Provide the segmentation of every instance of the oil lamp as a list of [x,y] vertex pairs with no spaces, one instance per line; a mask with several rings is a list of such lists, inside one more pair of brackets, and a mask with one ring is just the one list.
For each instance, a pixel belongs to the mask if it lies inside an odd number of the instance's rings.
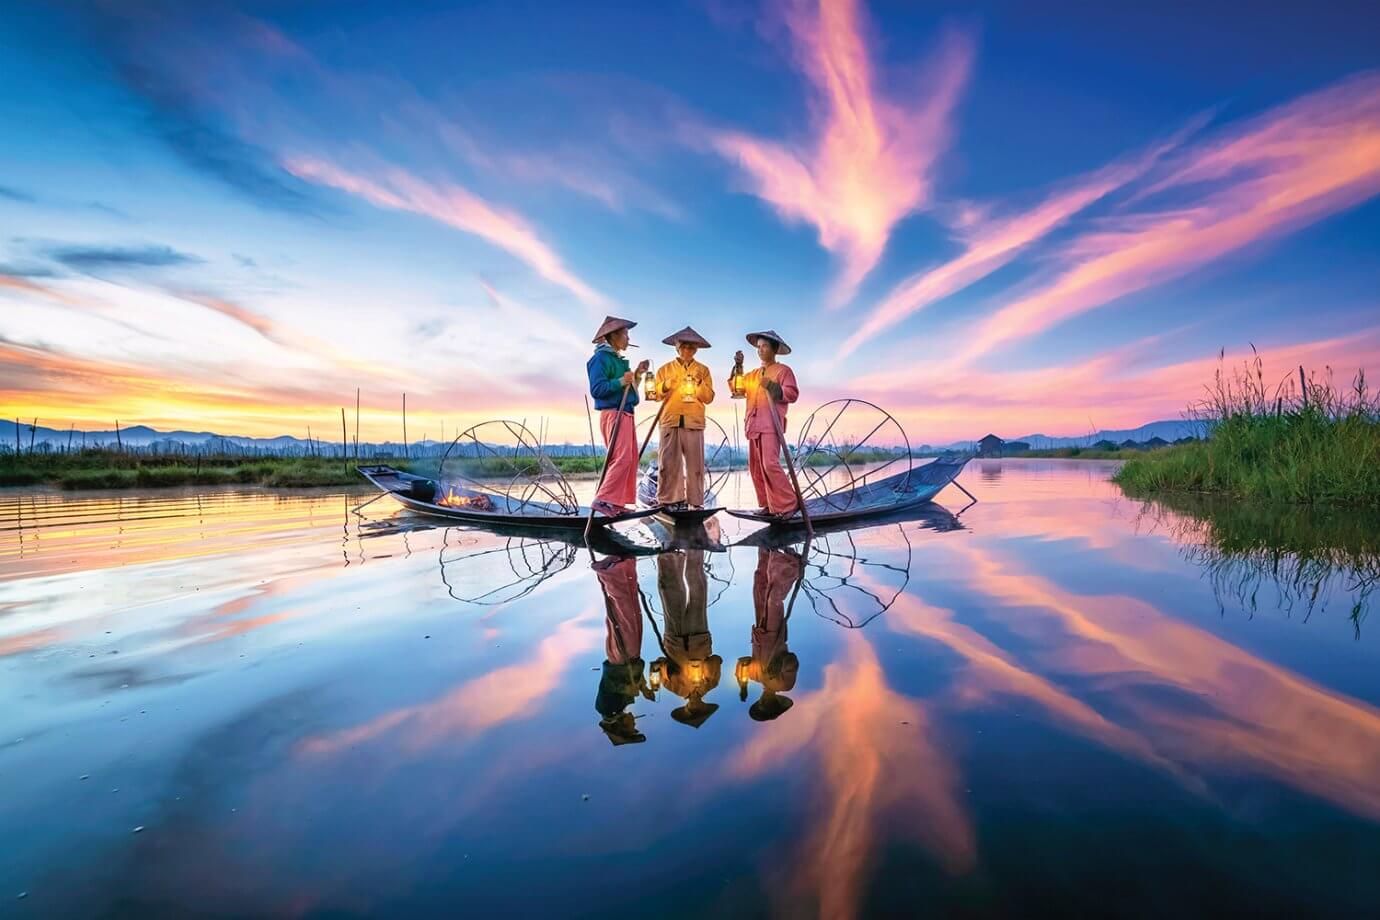
[[740,700],[745,701],[747,698],[747,691],[751,673],[751,666],[754,660],[750,657],[740,657],[737,662],[735,669],[735,678],[739,688]]
[[662,677],[660,663],[654,662],[649,669],[648,684],[651,691],[656,692],[661,688]]
[[696,401],[696,393],[697,389],[696,382],[688,372],[685,376],[681,385],[681,401],[684,403],[692,403]]
[[647,372],[644,377],[644,398],[650,401],[656,401],[659,397],[658,389],[654,373]]
[[730,377],[730,386],[731,398],[736,399],[740,399],[745,398],[746,392],[745,377],[742,357],[740,355],[735,358],[735,362]]

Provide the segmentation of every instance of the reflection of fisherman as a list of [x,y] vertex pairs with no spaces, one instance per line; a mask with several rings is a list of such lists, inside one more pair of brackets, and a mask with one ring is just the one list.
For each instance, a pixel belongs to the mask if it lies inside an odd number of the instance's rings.
[[791,550],[759,547],[753,586],[755,621],[752,631],[752,655],[738,660],[735,676],[739,685],[740,699],[747,700],[748,681],[758,681],[762,687],[762,696],[749,707],[749,714],[756,722],[776,719],[793,705],[793,700],[781,694],[794,688],[799,666],[798,657],[787,648],[787,626],[786,601],[797,581],[803,574],[802,558]]
[[640,693],[648,699],[655,699],[644,678],[644,662],[641,657],[642,623],[635,558],[606,557],[593,565],[605,600],[607,636],[606,651],[595,707],[601,716],[600,726],[614,745],[643,742],[647,739],[636,727],[633,714],[626,711]]
[[691,550],[663,553],[657,557],[659,595],[663,604],[665,624],[663,643],[665,657],[651,663],[652,686],[661,685],[686,701],[671,714],[676,721],[698,728],[718,709],[718,704],[704,702],[704,697],[720,684],[722,657],[714,654],[707,616],[708,579],[704,566],[704,550]]
[[714,394],[711,371],[694,359],[698,349],[711,347],[709,343],[689,326],[662,340],[677,349],[677,358],[660,367],[655,374],[655,398],[665,401],[659,424],[658,504],[678,507],[702,508],[704,503],[704,448],[705,406],[713,401]]

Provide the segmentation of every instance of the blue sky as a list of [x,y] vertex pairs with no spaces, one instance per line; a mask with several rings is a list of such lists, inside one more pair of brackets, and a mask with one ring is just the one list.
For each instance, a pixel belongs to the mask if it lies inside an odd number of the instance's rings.
[[606,312],[636,318],[643,357],[669,358],[657,340],[689,322],[716,344],[703,358],[726,371],[745,331],[774,326],[792,343],[806,410],[838,395],[863,395],[895,410],[918,442],[1035,431],[1061,435],[1176,416],[1210,378],[1220,348],[1234,361],[1255,345],[1279,380],[1301,362],[1349,377],[1380,354],[1380,70],[1363,5],[1123,8],[1119,5],[831,3],[8,4],[0,17],[0,387],[7,414],[104,426],[112,419],[249,434],[302,433],[364,392],[366,428],[388,437],[404,390],[420,430],[496,416],[548,417],[555,437],[583,438],[582,371],[591,333]]

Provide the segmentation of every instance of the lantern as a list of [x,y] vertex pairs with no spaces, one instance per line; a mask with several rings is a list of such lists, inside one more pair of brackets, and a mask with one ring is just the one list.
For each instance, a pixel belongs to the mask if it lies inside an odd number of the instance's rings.
[[654,692],[658,691],[661,687],[662,676],[659,662],[654,662],[649,669],[648,687]]
[[695,380],[691,375],[687,373],[684,378],[681,385],[681,401],[684,403],[692,403],[696,401],[697,386]]
[[729,379],[731,398],[736,399],[741,399],[745,398],[746,392],[745,376],[741,354],[736,359]]
[[647,373],[644,377],[644,397],[649,401],[656,401],[659,396],[655,376],[651,373]]

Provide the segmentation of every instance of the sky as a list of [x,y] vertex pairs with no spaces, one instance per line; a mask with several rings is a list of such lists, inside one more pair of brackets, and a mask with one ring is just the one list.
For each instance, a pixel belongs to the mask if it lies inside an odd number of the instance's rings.
[[[435,438],[490,417],[544,422],[552,440],[587,440],[584,371],[593,333],[606,313],[635,319],[633,357],[670,360],[661,338],[689,323],[714,345],[700,356],[722,380],[747,332],[771,327],[787,340],[802,391],[798,415],[839,397],[867,398],[893,412],[914,444],[1027,433],[1068,436],[1180,417],[1218,368],[1260,354],[1272,385],[1306,365],[1348,384],[1359,367],[1380,371],[1380,60],[1365,5],[1186,4],[811,2],[542,3],[506,0],[492,3],[5,3],[0,15],[0,413],[60,428],[140,424],[261,437],[331,430],[360,390],[364,440],[398,439],[405,392],[410,436]],[[710,412],[729,425],[733,406],[723,398]]]

